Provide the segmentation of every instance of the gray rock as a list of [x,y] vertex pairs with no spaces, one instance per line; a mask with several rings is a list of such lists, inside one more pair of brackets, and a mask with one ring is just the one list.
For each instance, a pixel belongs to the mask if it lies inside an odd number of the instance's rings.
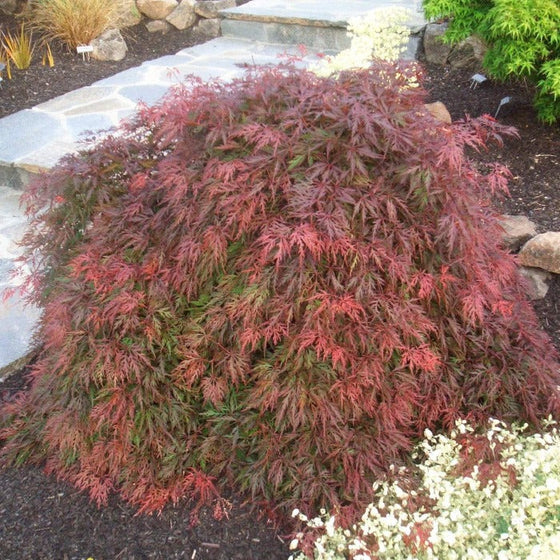
[[536,267],[558,274],[560,273],[560,232],[549,232],[537,235],[529,240],[521,249],[518,256],[518,260],[521,265],[529,267]]
[[442,38],[446,31],[448,26],[448,23],[431,23],[426,26],[423,42],[426,60],[430,63],[441,65],[445,65],[452,48],[451,44],[443,43]]
[[544,298],[548,291],[549,287],[547,283],[551,276],[550,273],[539,268],[531,268],[521,266],[519,270],[520,275],[524,278],[527,291],[527,296],[532,300],[536,300]]
[[45,146],[52,137],[63,136],[62,124],[57,116],[41,111],[34,111],[30,109],[26,109],[3,118],[0,130],[0,163],[17,161]]
[[197,14],[195,12],[195,6],[196,0],[183,0],[166,18],[167,23],[168,22],[176,28],[182,30],[192,27],[196,22],[198,18]]
[[202,34],[209,37],[217,37],[221,35],[221,21],[219,18],[205,19],[204,18],[199,20],[198,24],[193,28]]
[[177,0],[136,0],[136,4],[140,12],[147,16],[149,19],[160,20],[164,19],[176,8],[178,4]]
[[210,19],[218,17],[218,11],[226,9],[236,7],[236,0],[204,0],[202,1],[196,1],[194,8],[197,14],[204,18]]
[[441,65],[448,64],[455,68],[459,68],[480,67],[487,48],[481,39],[476,36],[472,36],[454,45],[443,42],[443,37],[448,27],[448,23],[431,23],[426,26],[423,42],[426,60],[430,63]]
[[90,43],[93,47],[92,58],[103,61],[121,61],[126,55],[128,48],[124,39],[118,29],[108,29]]
[[454,46],[447,58],[448,64],[455,68],[479,68],[486,52],[487,48],[483,41],[479,38],[475,36],[471,36]]
[[147,29],[150,33],[158,33],[156,32],[166,33],[171,27],[167,21],[163,20],[153,20],[146,23],[145,25]]
[[515,252],[519,250],[522,245],[537,234],[536,225],[525,216],[521,215],[503,215],[500,220],[500,224],[504,231],[502,238],[503,245],[510,251]]

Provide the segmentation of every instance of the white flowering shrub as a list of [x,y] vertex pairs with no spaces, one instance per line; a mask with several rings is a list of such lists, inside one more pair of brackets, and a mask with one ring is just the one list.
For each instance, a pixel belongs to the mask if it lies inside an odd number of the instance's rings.
[[405,23],[410,18],[410,11],[403,8],[393,7],[395,8],[383,8],[369,12],[367,15],[349,19],[348,32],[351,38],[351,46],[333,57],[326,57],[311,67],[312,71],[321,76],[328,76],[343,70],[369,67],[373,58],[377,58],[387,61],[396,61],[406,49],[410,32]]
[[[376,502],[369,505],[359,524],[348,530],[337,528],[334,517],[328,517],[324,511],[321,518],[308,520],[296,510],[296,514],[312,529],[320,528],[322,534],[314,543],[314,560],[384,560],[421,560],[428,559],[451,560],[560,560],[560,435],[556,426],[550,422],[546,423],[546,431],[541,434],[525,434],[526,426],[508,426],[494,419],[485,433],[487,451],[490,455],[463,472],[469,448],[460,443],[466,434],[473,434],[473,428],[461,420],[450,436],[434,435],[428,430],[414,455],[422,479],[417,491],[406,491],[399,480],[409,480],[410,472],[401,468],[394,482],[376,483]],[[298,547],[298,539],[291,542],[292,550]],[[302,560],[306,558],[302,553],[291,558]]]

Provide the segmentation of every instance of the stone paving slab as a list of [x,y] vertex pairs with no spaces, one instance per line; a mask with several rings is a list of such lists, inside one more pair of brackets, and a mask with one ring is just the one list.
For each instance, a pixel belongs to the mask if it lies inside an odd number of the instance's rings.
[[345,26],[350,18],[361,16],[381,8],[399,7],[409,9],[412,15],[409,24],[420,25],[425,23],[421,6],[421,0],[284,0],[253,0],[238,7],[226,9],[221,12],[224,17],[232,19],[248,19],[264,21],[287,21],[321,25]]
[[[9,287],[16,287],[21,284],[22,279],[12,275],[16,269],[14,261],[21,253],[21,249],[17,244],[27,227],[27,221],[19,206],[19,192],[3,185],[0,189],[0,293]],[[6,301],[0,300],[0,369],[4,366],[19,358],[30,350],[29,345],[35,325],[40,313],[38,309],[25,306],[16,294]]]

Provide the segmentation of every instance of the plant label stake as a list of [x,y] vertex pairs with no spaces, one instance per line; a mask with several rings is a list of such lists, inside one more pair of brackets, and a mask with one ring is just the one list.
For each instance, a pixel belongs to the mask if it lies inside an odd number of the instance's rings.
[[483,74],[475,73],[470,79],[470,89],[474,89],[487,80],[486,76],[482,75]]
[[88,60],[90,59],[90,53],[93,52],[93,46],[89,45],[78,45],[76,50],[78,54],[82,54],[83,60],[85,61],[87,57],[87,61]]
[[502,106],[510,102],[511,101],[511,97],[509,96],[505,96],[507,97],[502,98],[495,113],[494,118],[496,118]]
[[1,73],[5,70],[6,66],[6,64],[0,62],[0,87],[1,87],[3,79],[1,75]]

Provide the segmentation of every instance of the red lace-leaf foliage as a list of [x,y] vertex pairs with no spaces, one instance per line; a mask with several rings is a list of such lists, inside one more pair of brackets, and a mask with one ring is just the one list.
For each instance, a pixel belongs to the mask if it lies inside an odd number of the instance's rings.
[[185,496],[204,502],[216,499],[216,513],[226,515],[228,504],[219,501],[217,482],[227,481],[257,503],[274,503],[279,513],[296,507],[313,514],[321,506],[340,511],[350,520],[371,500],[372,484],[392,464],[403,463],[422,431],[448,429],[460,416],[477,425],[491,416],[535,422],[545,414],[560,415],[558,364],[553,350],[520,290],[515,262],[499,245],[500,229],[490,203],[492,192],[505,190],[506,171],[497,165],[483,169],[465,156],[465,147],[478,149],[512,131],[487,118],[448,124],[437,122],[424,108],[424,91],[406,86],[407,67],[378,63],[369,69],[326,80],[293,68],[254,69],[233,84],[190,82],[153,108],[145,108],[117,134],[66,159],[27,189],[25,197],[33,224],[26,236],[26,261],[32,272],[28,299],[44,308],[37,339],[43,349],[33,369],[33,387],[2,409],[3,462],[47,461],[47,469],[73,482],[102,504],[113,489],[146,512]]

